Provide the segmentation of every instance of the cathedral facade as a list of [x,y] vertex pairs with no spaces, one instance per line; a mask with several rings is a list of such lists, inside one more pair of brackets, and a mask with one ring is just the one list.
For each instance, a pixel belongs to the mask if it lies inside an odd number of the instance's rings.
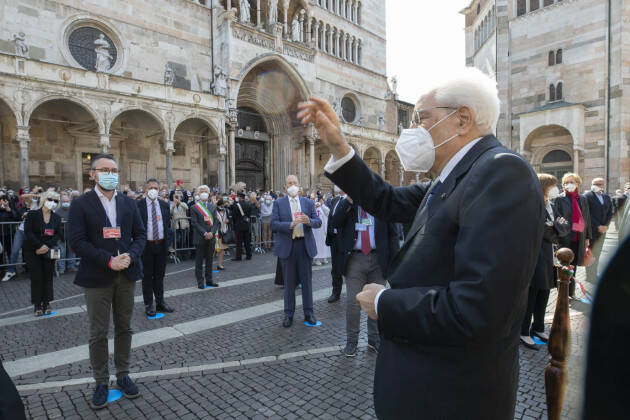
[[0,0],[0,183],[16,188],[34,184],[81,188],[92,186],[87,174],[91,157],[100,152],[112,153],[119,162],[121,183],[136,188],[152,176],[170,184],[180,179],[188,189],[204,183],[224,190],[237,182],[245,182],[249,189],[281,189],[287,174],[296,173],[305,187],[329,184],[322,171],[329,156],[312,126],[302,127],[296,119],[296,104],[315,94],[333,103],[350,143],[373,169],[395,185],[403,183],[403,174],[394,149],[398,131],[399,105],[387,81],[385,63],[385,3],[379,0],[113,0],[106,2],[82,0]]
[[625,0],[474,0],[461,12],[465,15],[466,39],[466,64],[480,69],[496,77],[501,98],[501,113],[497,129],[498,138],[507,146],[529,159],[535,170],[561,176],[567,172],[576,172],[582,177],[587,189],[595,176],[607,178],[609,192],[630,181],[630,121],[626,116],[630,108],[630,96],[624,88],[629,83],[630,47],[622,40],[630,36],[630,3]]

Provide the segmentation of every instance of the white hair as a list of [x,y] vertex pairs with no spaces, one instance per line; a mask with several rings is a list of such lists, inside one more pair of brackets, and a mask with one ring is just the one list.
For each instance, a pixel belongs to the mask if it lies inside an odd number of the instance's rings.
[[[48,190],[44,192],[39,195],[39,199],[38,208],[42,208],[47,200],[51,199],[59,201],[60,200],[60,196],[57,192]],[[58,207],[59,206],[58,202],[56,207]]]
[[207,185],[202,185],[198,187],[197,187],[196,191],[198,192],[202,189],[204,189],[208,190],[209,193],[210,189]]
[[420,97],[432,96],[439,106],[458,107],[465,106],[470,108],[473,112],[475,117],[475,122],[482,135],[491,134],[495,133],[500,111],[500,101],[498,95],[497,82],[481,71],[473,67],[466,67],[454,76],[432,88]]

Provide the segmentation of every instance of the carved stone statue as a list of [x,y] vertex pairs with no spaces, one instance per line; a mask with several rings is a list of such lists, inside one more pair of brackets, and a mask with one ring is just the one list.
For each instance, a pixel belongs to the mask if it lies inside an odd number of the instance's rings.
[[164,77],[164,84],[168,86],[173,86],[175,79],[175,74],[174,70],[168,62],[165,66]]
[[214,74],[215,78],[213,85],[213,91],[215,95],[225,97],[227,92],[227,75],[220,66],[215,66],[214,70]]
[[391,84],[392,92],[394,96],[397,95],[397,77],[395,76],[391,78]]
[[28,55],[29,49],[26,43],[25,42],[25,33],[23,32],[19,32],[16,36],[14,33],[13,39],[15,46],[15,54],[20,57],[28,58]]
[[269,0],[269,4],[268,23],[271,28],[275,23],[279,22],[278,21],[278,0]]
[[249,0],[240,0],[240,22],[243,23],[250,23],[251,19],[250,9],[250,5]]
[[341,114],[341,102],[338,98],[334,100],[332,104],[333,109],[338,116],[342,115]]
[[296,42],[300,42],[301,40],[301,26],[296,16],[292,22],[292,41]]
[[385,121],[384,114],[381,113],[378,118],[378,127],[379,131],[383,131],[384,129]]
[[111,66],[111,61],[109,61],[113,59],[109,53],[109,48],[110,46],[107,40],[105,40],[104,34],[100,34],[98,39],[94,41],[95,46],[96,60],[95,67],[97,72],[108,72]]

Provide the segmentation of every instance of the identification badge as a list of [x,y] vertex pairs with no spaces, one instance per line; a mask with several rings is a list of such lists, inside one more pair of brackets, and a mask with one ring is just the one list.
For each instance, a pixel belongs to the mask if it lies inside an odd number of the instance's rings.
[[363,220],[362,218],[361,224],[365,226],[371,226],[372,224],[371,220],[368,218],[364,218]]
[[121,238],[121,234],[120,227],[104,227],[103,230],[103,235],[104,239],[117,239]]
[[44,231],[44,235],[47,236],[54,236],[54,229],[45,229]]
[[361,223],[355,223],[355,230],[358,231],[365,231],[367,230],[367,226]]

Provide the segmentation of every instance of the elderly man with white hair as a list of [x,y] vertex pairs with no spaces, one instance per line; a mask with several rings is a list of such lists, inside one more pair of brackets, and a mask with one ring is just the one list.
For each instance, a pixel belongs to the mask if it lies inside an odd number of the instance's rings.
[[495,82],[477,70],[469,68],[457,76],[422,95],[416,105],[411,128],[403,132],[395,148],[406,171],[430,172],[434,182],[395,188],[373,173],[348,144],[342,133],[338,117],[327,102],[316,97],[299,105],[298,117],[303,124],[314,123],[332,156],[325,168],[328,177],[369,213],[387,222],[412,223],[405,242],[384,275],[392,289],[376,284],[367,284],[357,298],[369,317],[377,319],[381,338],[374,383],[375,410],[378,418],[477,419],[512,419],[514,414],[519,368],[519,331],[530,281],[535,267],[541,242],[544,210],[542,190],[535,173],[525,159],[501,145],[493,134],[499,115],[499,101]]
[[217,283],[213,281],[212,268],[212,263],[215,250],[216,232],[218,228],[216,208],[210,200],[210,188],[206,185],[202,185],[196,189],[199,195],[199,200],[190,207],[190,224],[193,229],[193,242],[196,248],[195,269],[195,274],[198,288],[203,289],[206,287],[218,287]]

